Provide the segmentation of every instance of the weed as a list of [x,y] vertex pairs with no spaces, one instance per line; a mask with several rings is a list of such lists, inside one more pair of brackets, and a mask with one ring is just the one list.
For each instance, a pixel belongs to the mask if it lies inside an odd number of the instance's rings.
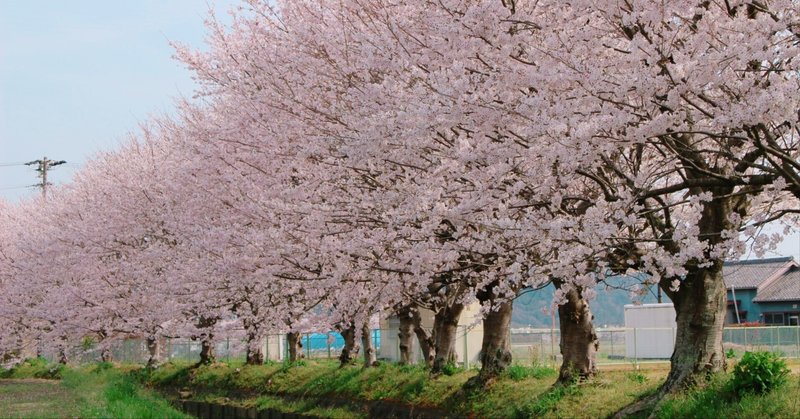
[[452,376],[460,372],[464,371],[464,369],[458,366],[453,362],[448,362],[442,366],[442,373],[446,376]]
[[515,381],[520,381],[525,379],[529,377],[529,368],[519,365],[511,365],[506,371],[506,375],[511,379]]
[[554,369],[543,365],[534,364],[533,366],[513,365],[508,368],[505,373],[512,381],[520,381],[529,378],[540,379],[554,376],[558,373]]
[[774,389],[783,386],[786,382],[789,371],[784,360],[776,354],[769,352],[746,352],[740,361],[735,365],[730,383],[732,391],[741,396],[749,393],[758,394],[764,394],[768,393]]
[[641,384],[645,383],[648,379],[646,375],[641,372],[637,370],[626,373],[626,378],[634,382]]

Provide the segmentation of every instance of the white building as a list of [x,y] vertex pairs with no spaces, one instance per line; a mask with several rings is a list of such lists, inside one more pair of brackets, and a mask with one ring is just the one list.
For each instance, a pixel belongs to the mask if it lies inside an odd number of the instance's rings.
[[[483,325],[479,318],[480,304],[476,302],[465,307],[459,319],[456,340],[456,362],[466,367],[479,362],[479,355],[482,343],[483,331]],[[396,362],[400,360],[399,337],[399,329],[400,321],[396,314],[380,321],[381,341],[379,355],[381,359]],[[434,313],[426,309],[420,309],[422,327],[429,331],[433,329]],[[423,361],[421,350],[415,334],[412,338],[411,358],[412,362],[419,362]]]

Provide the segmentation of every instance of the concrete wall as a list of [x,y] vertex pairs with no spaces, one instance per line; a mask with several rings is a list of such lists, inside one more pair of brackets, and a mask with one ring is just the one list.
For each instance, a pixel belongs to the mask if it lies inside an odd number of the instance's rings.
[[675,315],[673,304],[666,304],[624,305],[624,312],[626,335],[626,358],[641,358],[664,359],[670,358],[673,352],[676,326]]
[[264,340],[262,347],[265,360],[270,360],[279,362],[284,360],[287,348],[286,347],[286,336],[282,334],[280,335],[268,335]]

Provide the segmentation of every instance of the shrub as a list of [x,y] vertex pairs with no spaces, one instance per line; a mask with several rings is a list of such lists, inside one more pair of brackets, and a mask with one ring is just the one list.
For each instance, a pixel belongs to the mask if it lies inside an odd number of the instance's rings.
[[786,383],[789,371],[784,360],[776,354],[769,352],[746,352],[740,361],[735,365],[730,383],[733,391],[740,396],[750,393],[757,394],[765,394],[781,386]]
[[452,376],[464,370],[458,366],[454,363],[452,362],[448,362],[442,366],[442,373],[447,376]]

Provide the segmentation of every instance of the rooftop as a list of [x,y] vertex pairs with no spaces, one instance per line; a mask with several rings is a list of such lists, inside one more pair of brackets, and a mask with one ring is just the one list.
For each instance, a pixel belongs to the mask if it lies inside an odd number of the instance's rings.
[[796,267],[792,267],[788,272],[782,275],[759,292],[753,301],[758,302],[793,301],[800,300],[800,268]]
[[792,257],[775,258],[752,260],[729,262],[725,262],[723,266],[723,275],[725,282],[727,288],[746,289],[756,289],[765,281],[770,278],[781,270],[791,265],[795,265]]

